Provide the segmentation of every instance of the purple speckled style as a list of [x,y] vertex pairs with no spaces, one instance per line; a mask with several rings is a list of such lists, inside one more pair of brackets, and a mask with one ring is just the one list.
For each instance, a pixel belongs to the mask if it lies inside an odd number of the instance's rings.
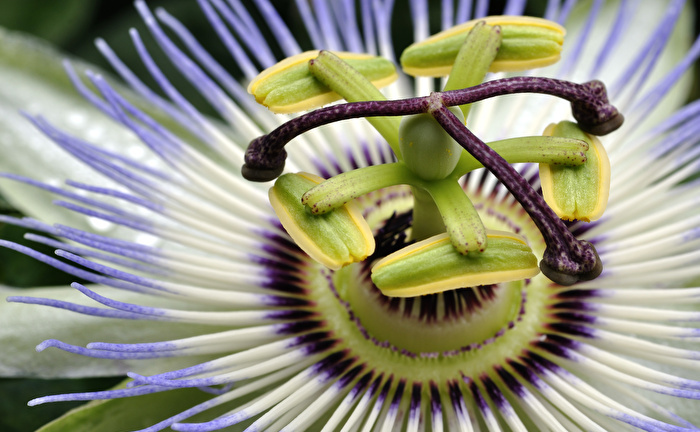
[[540,265],[543,272],[551,279],[562,285],[570,285],[581,280],[590,280],[598,276],[602,270],[602,264],[594,248],[590,243],[576,239],[540,195],[534,192],[527,181],[509,164],[499,155],[466,128],[462,122],[437,99],[431,112],[440,125],[462,146],[498,178],[520,203],[540,230],[547,244],[543,259]]
[[290,120],[271,132],[252,141],[245,153],[244,177],[253,181],[269,181],[275,178],[282,172],[287,155],[284,146],[295,137],[320,126],[339,121],[364,117],[414,115],[433,111],[440,106],[456,106],[473,103],[497,96],[521,93],[536,93],[549,94],[571,101],[573,114],[584,131],[597,135],[604,135],[613,131],[620,127],[624,118],[608,101],[604,85],[598,81],[579,84],[553,79],[529,77],[516,77],[490,81],[470,88],[440,92],[435,92],[430,96],[391,101],[373,101],[348,103],[321,108]]

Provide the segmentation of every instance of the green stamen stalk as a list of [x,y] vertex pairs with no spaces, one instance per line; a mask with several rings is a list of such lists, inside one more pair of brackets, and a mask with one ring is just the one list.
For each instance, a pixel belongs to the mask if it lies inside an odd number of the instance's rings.
[[342,173],[329,179],[310,189],[303,195],[301,200],[302,204],[308,206],[313,214],[322,214],[335,209],[360,196],[382,188],[402,184],[409,184],[413,182],[414,176],[403,163],[391,163],[393,164],[374,165]]
[[443,218],[435,202],[429,192],[422,188],[418,187],[411,187],[414,201],[413,214],[412,216],[413,220],[410,239],[414,241],[420,241],[445,232],[445,226]]
[[[541,163],[552,165],[580,166],[586,162],[587,158],[586,153],[589,147],[586,142],[578,139],[572,138],[541,136],[534,136],[501,140],[487,143],[492,149],[510,163]],[[450,177],[458,178],[471,171],[484,166],[465,150],[462,154],[457,166]]]
[[428,184],[427,190],[435,203],[441,215],[453,246],[461,254],[466,254],[472,252],[485,252],[487,245],[487,239],[486,230],[474,206],[458,182],[451,179],[446,179],[441,181]]

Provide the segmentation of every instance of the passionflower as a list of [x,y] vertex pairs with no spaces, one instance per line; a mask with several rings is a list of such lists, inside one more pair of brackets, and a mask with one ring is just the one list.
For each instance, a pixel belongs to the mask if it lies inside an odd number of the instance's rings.
[[[550,2],[545,19],[555,23],[528,30],[512,28],[525,2],[509,2],[502,19],[485,19],[487,2],[442,2],[441,28],[432,28],[427,2],[410,2],[415,45],[405,56],[408,74],[451,76],[447,80],[403,75],[391,39],[394,2],[296,2],[312,46],[301,46],[269,1],[259,0],[248,10],[236,1],[201,0],[199,4],[244,77],[239,83],[175,17],[137,1],[136,6],[170,64],[155,63],[137,31],[130,32],[136,49],[159,89],[149,89],[102,40],[97,45],[131,89],[127,91],[100,74],[64,63],[74,87],[104,118],[71,99],[65,103],[49,85],[42,97],[56,105],[57,118],[48,103],[22,106],[24,118],[79,163],[36,170],[36,161],[55,160],[43,145],[4,137],[3,191],[32,217],[1,220],[33,230],[26,238],[56,248],[55,258],[3,239],[0,244],[81,278],[69,288],[10,294],[2,308],[2,371],[46,377],[129,375],[121,387],[95,392],[49,395],[28,402],[93,401],[48,425],[45,430],[367,430],[598,430],[697,431],[699,293],[698,102],[681,107],[687,86],[682,77],[700,51],[683,39],[683,2],[631,4],[595,2],[590,10]],[[420,105],[461,147],[436,146],[451,155],[426,172],[432,148],[420,149],[418,159],[405,163],[413,137],[402,144],[396,102]],[[197,89],[221,118],[214,120],[200,113],[163,74],[162,67],[175,68]],[[275,115],[255,99],[299,110],[341,99],[350,100],[295,117]],[[300,249],[273,210],[284,209],[319,261]],[[306,68],[296,55],[310,50],[362,54],[322,60]],[[265,68],[289,90],[258,81],[266,95],[253,97],[245,91]],[[541,270],[509,278],[492,276],[516,261],[533,268],[539,260]],[[15,75],[56,66],[46,61],[11,63]],[[8,133],[26,128],[12,113],[1,120]],[[512,89],[549,93],[486,99],[471,96],[513,93]],[[609,197],[598,185],[607,183],[601,147],[609,158]],[[241,170],[255,181],[285,177],[278,187],[242,179]],[[29,48],[5,35],[10,55]],[[53,195],[60,213],[47,212],[43,192]],[[389,281],[383,293],[373,282],[373,271]],[[296,69],[286,76],[276,52]],[[275,145],[293,138],[288,152]],[[18,96],[38,87],[10,89]],[[350,58],[377,63],[352,66]],[[557,35],[561,24],[568,30],[564,41]],[[566,94],[570,106],[550,96]],[[262,18],[264,28],[256,26],[252,13]],[[35,335],[44,339],[32,354]],[[352,121],[317,126],[344,117]],[[432,127],[418,119],[414,129]],[[34,158],[18,164],[30,149]],[[541,52],[545,63],[530,62]],[[65,114],[65,128],[54,124]],[[421,114],[410,108],[398,115]]]

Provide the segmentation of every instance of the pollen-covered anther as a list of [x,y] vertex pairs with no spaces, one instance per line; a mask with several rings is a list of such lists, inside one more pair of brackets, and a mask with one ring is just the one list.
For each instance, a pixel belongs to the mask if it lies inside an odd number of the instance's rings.
[[544,132],[544,136],[551,136],[572,138],[580,140],[588,144],[585,163],[577,166],[564,164],[555,166],[545,163],[540,163],[539,170],[543,196],[546,202],[559,217],[568,221],[580,220],[588,222],[600,219],[606,208],[609,195],[610,183],[610,163],[605,149],[599,140],[594,136],[585,133],[574,123],[565,121],[547,127]]
[[[319,107],[342,98],[316,77],[309,69],[309,62],[318,57],[321,52],[316,50],[302,53],[285,59],[261,72],[248,86],[248,92],[255,96],[256,101],[276,113],[295,113]],[[388,85],[397,79],[396,71],[392,62],[384,58],[367,54],[344,52],[334,52],[335,56],[339,57],[369,80],[374,86],[379,88]]]
[[301,201],[301,197],[310,189],[324,180],[320,177],[307,173],[283,174],[269,191],[270,202],[282,225],[300,248],[316,261],[331,269],[336,270],[351,263],[361,261],[374,252],[375,244],[373,235],[358,206],[351,202],[322,215],[314,215]]
[[400,60],[405,73],[416,76],[446,76],[450,73],[460,48],[468,33],[478,24],[482,22],[489,26],[501,28],[502,40],[496,57],[489,68],[491,72],[510,71],[519,71],[551,65],[559,60],[566,29],[551,21],[539,18],[515,16],[491,16],[480,19],[469,21],[436,34],[425,40],[409,46],[403,53]]
[[537,259],[523,238],[512,233],[490,230],[487,233],[489,245],[482,253],[464,255],[458,252],[453,246],[447,234],[441,234],[427,239],[402,249],[386,257],[375,264],[372,269],[372,281],[383,294],[390,297],[411,297],[442,292],[458,288],[494,284],[530,278],[538,274]]

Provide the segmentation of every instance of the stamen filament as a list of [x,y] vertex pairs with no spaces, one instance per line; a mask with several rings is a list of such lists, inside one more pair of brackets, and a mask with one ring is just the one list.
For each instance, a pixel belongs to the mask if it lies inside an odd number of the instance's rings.
[[[588,144],[583,141],[571,138],[539,136],[506,139],[487,143],[487,145],[511,164],[524,162],[539,163],[546,163],[552,165],[569,165],[576,166],[584,164],[587,160],[586,155]],[[452,178],[458,178],[471,171],[484,166],[468,152],[463,152],[457,166],[451,175]]]
[[487,246],[487,239],[486,230],[473,204],[458,182],[448,179],[432,182],[426,184],[426,189],[437,206],[453,245],[458,252],[465,255],[471,252],[483,252]]
[[392,164],[373,165],[345,172],[326,180],[310,189],[301,198],[302,204],[307,205],[313,214],[323,214],[341,206],[355,198],[382,188],[402,184],[415,184],[415,177],[405,164],[401,163],[390,163]]
[[[326,180],[305,193],[302,198],[302,203],[310,207],[311,213],[322,214],[337,208],[358,197],[382,188],[402,184],[423,187],[428,183],[417,179],[403,163],[390,163],[392,164],[373,165],[342,173]],[[587,143],[576,139],[560,137],[534,136],[495,141],[486,144],[510,163],[528,162],[578,166],[586,162]],[[483,168],[482,164],[467,152],[463,152],[457,166],[449,177],[454,180],[475,169]]]
[[445,232],[445,227],[442,215],[430,193],[423,186],[415,186],[411,188],[413,199],[412,220],[410,238],[411,241],[420,241]]

